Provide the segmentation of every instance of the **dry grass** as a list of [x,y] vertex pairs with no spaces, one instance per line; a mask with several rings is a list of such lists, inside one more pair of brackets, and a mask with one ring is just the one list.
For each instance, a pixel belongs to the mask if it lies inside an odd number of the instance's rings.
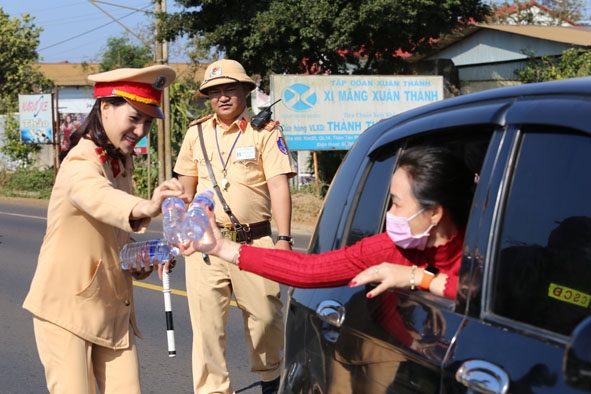
[[294,193],[292,196],[292,224],[296,226],[314,226],[316,222],[319,213],[322,207],[323,200],[311,193]]

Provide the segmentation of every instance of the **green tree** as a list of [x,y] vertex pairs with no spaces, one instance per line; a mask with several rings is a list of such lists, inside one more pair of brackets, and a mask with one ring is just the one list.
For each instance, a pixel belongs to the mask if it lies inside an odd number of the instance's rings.
[[421,52],[430,48],[433,40],[469,21],[483,21],[491,9],[477,0],[399,0],[395,1],[373,0],[218,0],[212,1],[190,0],[177,0],[177,4],[185,8],[181,12],[158,16],[164,21],[161,25],[161,36],[171,41],[183,34],[193,38],[199,47],[197,53],[208,53],[221,54],[240,61],[250,73],[265,77],[272,73],[312,73],[325,72],[335,74],[390,74],[401,71],[404,63],[400,54]]
[[52,84],[35,66],[39,56],[37,50],[39,43],[39,36],[42,30],[33,23],[34,18],[28,14],[21,15],[21,19],[9,16],[0,5],[0,66],[0,114],[5,115],[4,132],[2,152],[12,160],[23,165],[28,165],[34,161],[35,153],[40,150],[40,146],[35,144],[20,144],[20,138],[19,125],[13,114],[18,111],[18,94],[34,94],[44,92],[51,88]]
[[134,45],[126,33],[121,36],[108,38],[106,48],[102,55],[101,59],[99,63],[99,68],[101,72],[124,67],[137,68],[141,68],[153,62],[153,50],[143,45]]
[[[191,38],[193,46],[189,56],[195,61],[205,61],[222,55],[240,61],[251,75],[259,75],[263,78],[261,86],[266,91],[270,74],[305,74],[329,73],[334,74],[392,74],[405,72],[404,54],[424,52],[430,49],[435,39],[447,34],[468,22],[481,22],[488,16],[491,8],[478,0],[227,0],[176,0],[177,4],[183,8],[180,12],[160,16],[160,38],[171,40],[184,35]],[[322,182],[330,182],[344,152],[320,152],[318,156],[321,175]]]
[[521,82],[528,83],[548,81],[587,76],[591,76],[591,51],[582,49],[570,48],[563,52],[561,56],[545,56],[538,58],[533,54],[530,54],[527,66],[522,70],[517,72]]

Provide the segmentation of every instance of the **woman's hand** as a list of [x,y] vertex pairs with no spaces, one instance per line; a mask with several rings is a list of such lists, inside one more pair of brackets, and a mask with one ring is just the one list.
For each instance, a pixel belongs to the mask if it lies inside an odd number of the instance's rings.
[[179,197],[186,203],[190,202],[187,196],[184,196],[184,188],[177,178],[172,178],[172,179],[165,181],[157,187],[156,187],[150,200],[144,200],[135,205],[132,211],[131,219],[137,219],[149,217],[154,217],[160,214],[163,201],[169,197]]
[[410,288],[410,280],[412,271],[412,267],[384,262],[366,269],[354,277],[349,284],[350,287],[355,287],[371,283],[380,283],[378,286],[366,294],[367,298],[372,298],[391,288]]
[[209,220],[209,229],[205,231],[201,239],[197,241],[180,244],[175,245],[184,256],[188,256],[196,252],[199,252],[216,255],[217,251],[221,248],[224,238],[220,230],[217,225],[215,214],[208,208],[205,210]]

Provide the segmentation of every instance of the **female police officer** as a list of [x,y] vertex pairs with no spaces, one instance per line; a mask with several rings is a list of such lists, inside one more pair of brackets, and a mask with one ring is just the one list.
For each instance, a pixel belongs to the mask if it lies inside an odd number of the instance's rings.
[[51,393],[92,394],[97,384],[101,393],[140,393],[139,366],[134,335],[140,336],[134,315],[132,275],[141,280],[151,274],[153,267],[141,268],[132,273],[120,269],[118,252],[130,239],[130,232],[144,232],[151,218],[159,214],[162,201],[167,197],[181,195],[184,190],[177,180],[166,181],[155,189],[151,200],[146,200],[130,194],[133,169],[132,153],[139,140],[148,134],[154,118],[164,117],[159,107],[162,90],[176,78],[176,72],[168,66],[156,65],[141,69],[121,69],[89,76],[90,81],[95,81],[94,94],[97,99],[86,120],[70,138],[71,144],[58,173],[48,207],[47,229],[38,260],[38,264],[30,289],[23,306],[32,313],[38,352],[45,369],[47,387]]

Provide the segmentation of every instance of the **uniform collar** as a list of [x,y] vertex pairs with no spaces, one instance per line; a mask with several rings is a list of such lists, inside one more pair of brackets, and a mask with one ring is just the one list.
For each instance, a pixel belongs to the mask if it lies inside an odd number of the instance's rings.
[[[251,115],[246,107],[241,114],[236,118],[230,127],[223,132],[230,132],[236,127],[244,133],[249,125],[251,119]],[[214,125],[220,124],[216,113],[214,116]]]
[[122,172],[122,165],[119,159],[111,158],[103,147],[96,147],[94,150],[98,158],[100,163],[103,164],[107,163],[107,165],[111,168],[114,179]]

